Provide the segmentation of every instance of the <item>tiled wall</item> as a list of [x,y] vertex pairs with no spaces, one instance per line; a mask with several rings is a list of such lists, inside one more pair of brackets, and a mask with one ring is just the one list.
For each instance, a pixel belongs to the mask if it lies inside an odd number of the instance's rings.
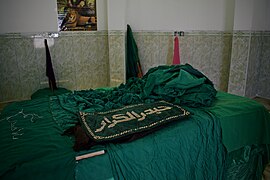
[[250,41],[249,46],[250,44],[249,56],[246,77],[245,90],[243,95],[250,97],[252,97],[256,96],[257,93],[258,95],[258,85],[260,73],[259,69],[260,69],[262,51],[261,51],[263,47],[262,39],[263,39],[261,31],[256,33],[251,33],[250,36]]
[[[270,98],[270,32],[264,32],[238,31],[231,33],[212,31],[191,31],[185,32],[185,36],[179,37],[180,45],[181,63],[188,63],[202,72],[212,80],[216,88],[220,90],[243,96],[252,97],[258,96]],[[134,32],[134,36],[139,48],[139,53],[143,70],[146,73],[149,68],[162,64],[171,64],[173,55],[173,39],[174,37],[172,32]]]
[[247,70],[249,58],[249,53],[250,33],[248,32],[238,32],[233,34],[233,38],[231,59],[230,76],[229,83],[229,87],[228,91],[231,93],[243,96],[245,95],[246,82],[247,74]]
[[122,83],[125,82],[125,32],[121,31],[111,31],[107,34],[109,34],[108,39],[109,49],[109,67],[110,65],[109,72],[109,77],[110,83],[108,84],[112,87],[117,86]]
[[[201,71],[211,79],[214,83],[216,88],[221,89],[219,90],[227,91],[229,73],[231,50],[231,44],[232,36],[230,33],[218,32],[186,32],[184,36],[179,37],[180,55],[182,65],[183,64],[188,63]],[[150,68],[162,64],[171,64],[173,57],[173,42],[174,36],[172,32],[135,32],[134,37],[136,41],[139,48],[139,54],[143,70],[145,72]]]
[[[214,83],[217,89],[244,96],[252,97],[257,94],[264,97],[270,97],[269,93],[270,69],[269,57],[270,53],[270,34],[265,32],[239,32],[231,33],[211,31],[187,31],[184,36],[179,37],[180,42],[181,63],[189,63],[209,77]],[[59,86],[74,90],[94,88],[108,86],[116,86],[125,81],[125,31],[98,31],[96,32],[65,32],[59,33],[59,37],[48,40],[56,77]],[[34,37],[14,34],[0,35],[0,102],[13,100],[28,99],[32,93],[41,88],[48,87],[45,72],[45,49],[36,47],[34,41],[43,43],[43,39],[39,37]],[[139,49],[139,55],[144,73],[150,68],[159,65],[172,63],[173,53],[173,32],[157,32],[138,31],[133,33]]]
[[263,32],[262,41],[263,45],[262,46],[262,52],[261,56],[260,67],[257,71],[259,71],[260,72],[258,82],[258,95],[262,97],[268,97],[266,98],[270,99],[270,32],[265,32],[264,34]]
[[[56,78],[59,86],[72,90],[85,89],[108,86],[109,84],[109,71],[108,36],[107,32],[64,32],[59,34],[59,37],[48,40],[49,47]],[[41,88],[48,87],[45,69],[46,61],[45,48],[43,47],[39,48],[34,42],[39,42],[44,45],[43,39],[39,37],[34,38],[28,35],[9,34],[9,35],[0,36],[0,102],[25,99],[29,99],[32,93]]]
[[233,34],[232,54],[230,71],[229,86],[228,92],[239,95],[243,96],[252,97],[259,96],[267,98],[270,98],[270,40],[270,36],[269,32],[237,32]]

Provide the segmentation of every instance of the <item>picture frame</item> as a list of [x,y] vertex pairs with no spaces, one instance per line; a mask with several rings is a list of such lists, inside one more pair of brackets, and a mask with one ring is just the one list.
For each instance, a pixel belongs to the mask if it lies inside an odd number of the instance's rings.
[[96,0],[57,0],[58,22],[58,31],[96,31],[97,29],[97,19],[96,4]]

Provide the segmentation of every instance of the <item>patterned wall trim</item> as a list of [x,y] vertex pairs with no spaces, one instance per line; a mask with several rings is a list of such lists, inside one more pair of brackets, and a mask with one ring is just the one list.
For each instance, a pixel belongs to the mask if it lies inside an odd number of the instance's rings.
[[264,37],[270,36],[270,31],[264,31],[263,34]]
[[125,36],[125,34],[126,32],[122,30],[121,31],[119,30],[120,31],[116,30],[112,30],[107,32],[109,36]]
[[230,31],[185,31],[185,35],[192,35],[194,36],[198,35],[200,36],[204,35],[209,36],[215,36],[219,35],[226,36],[232,36],[232,32]]

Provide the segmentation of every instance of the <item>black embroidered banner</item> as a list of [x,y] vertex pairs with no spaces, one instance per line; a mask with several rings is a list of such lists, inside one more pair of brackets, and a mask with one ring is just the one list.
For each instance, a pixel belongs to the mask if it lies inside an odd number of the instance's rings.
[[185,118],[190,114],[188,111],[177,105],[172,104],[165,101],[160,101],[152,103],[144,104],[139,104],[131,105],[105,112],[100,112],[90,113],[80,112],[80,116],[81,124],[82,128],[86,131],[90,138],[97,142],[108,141],[117,139],[129,135],[140,132],[146,131],[157,127],[163,124],[173,121],[177,120],[181,120]]

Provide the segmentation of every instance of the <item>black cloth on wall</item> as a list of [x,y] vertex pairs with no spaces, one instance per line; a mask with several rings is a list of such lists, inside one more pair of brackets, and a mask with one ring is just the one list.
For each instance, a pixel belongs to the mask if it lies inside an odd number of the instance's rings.
[[47,39],[44,40],[46,52],[46,75],[48,78],[48,80],[49,86],[52,91],[56,89],[57,89],[57,88],[54,72],[51,59],[50,52],[48,46]]

